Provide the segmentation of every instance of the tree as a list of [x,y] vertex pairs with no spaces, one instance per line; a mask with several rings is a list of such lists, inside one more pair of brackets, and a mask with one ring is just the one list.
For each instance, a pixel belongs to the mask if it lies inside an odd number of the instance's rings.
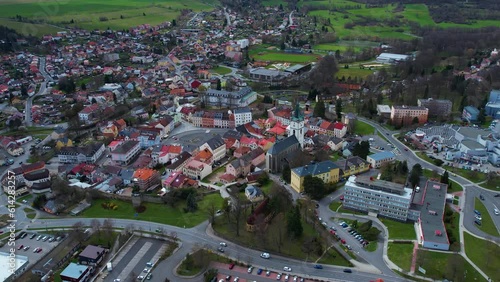
[[79,242],[83,242],[84,238],[85,240],[84,228],[84,224],[80,221],[79,221],[74,224],[73,224],[71,233],[73,236],[74,240],[78,241]]
[[81,85],[80,89],[81,87],[81,90],[85,91],[87,89],[86,84],[82,82]]
[[340,99],[338,99],[336,100],[335,109],[337,117],[337,120],[341,120],[342,106],[342,100]]
[[101,225],[100,221],[96,219],[92,219],[91,223],[90,224],[91,227],[93,231],[97,232],[98,236],[98,238],[100,238],[101,232]]
[[316,98],[319,93],[320,92],[314,88],[310,90],[308,95],[307,100],[311,101],[315,101]]
[[321,100],[319,100],[316,104],[314,108],[314,116],[318,117],[325,118],[325,103]]
[[330,94],[330,89],[334,86],[333,79],[338,70],[337,61],[333,55],[326,55],[320,60],[314,68],[310,71],[308,81],[311,87],[317,88],[322,94]]
[[304,191],[312,198],[318,200],[324,197],[326,193],[326,189],[323,180],[317,177],[313,177],[310,175],[304,177],[303,185],[304,187]]
[[47,201],[46,195],[44,194],[40,195],[37,195],[32,204],[34,208],[38,209],[42,209],[45,204]]
[[486,115],[485,110],[483,107],[479,112],[477,119],[478,123],[482,125],[483,124],[484,124],[486,120]]
[[268,95],[264,95],[263,101],[262,102],[264,103],[271,104],[273,103],[273,99]]
[[91,101],[92,104],[97,104],[97,100],[94,98],[92,98]]
[[370,145],[368,141],[362,141],[354,145],[352,154],[355,156],[358,156],[363,159],[366,159],[370,152]]
[[198,205],[196,199],[196,194],[194,193],[190,193],[187,198],[186,201],[186,207],[185,212],[194,212],[198,209]]
[[291,170],[289,165],[285,165],[282,171],[282,177],[285,182],[290,183],[291,179]]
[[412,121],[413,126],[414,125],[419,123],[419,121],[418,117],[414,117]]
[[302,236],[303,230],[301,219],[300,210],[298,206],[295,206],[293,209],[288,212],[287,217],[287,232],[290,236],[294,238],[298,238]]
[[422,174],[422,169],[421,165],[417,163],[417,164],[414,165],[410,173],[409,180],[409,181],[412,186],[412,187],[416,187],[419,184],[420,178]]
[[29,95],[28,94],[27,89],[25,85],[21,85],[21,96],[25,97]]
[[172,25],[174,28],[177,24],[176,25],[176,21],[174,18],[172,21]]
[[[110,219],[108,218],[104,220],[101,227],[104,233],[104,234],[108,239],[111,238],[112,233],[114,228],[113,221]],[[110,243],[111,242],[108,242],[108,246]]]
[[449,184],[449,175],[447,171],[445,171],[441,177],[440,182],[444,184]]

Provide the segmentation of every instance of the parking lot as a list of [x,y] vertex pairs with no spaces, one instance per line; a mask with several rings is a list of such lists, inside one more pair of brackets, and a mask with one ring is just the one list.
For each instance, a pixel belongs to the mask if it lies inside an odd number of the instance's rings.
[[[20,238],[15,241],[16,254],[22,255],[28,257],[29,263],[28,265],[31,266],[41,259],[55,247],[60,243],[55,240],[56,236],[49,234],[28,232],[24,238]],[[8,246],[6,243],[0,250],[0,251],[8,253],[11,246]],[[53,242],[49,242],[49,238],[53,238]],[[37,248],[42,250],[35,252]],[[35,233],[35,237],[31,236]],[[45,235],[45,240],[42,239]],[[40,239],[37,240],[39,235]]]
[[116,279],[120,279],[122,281],[139,281],[144,280],[152,268],[148,263],[156,263],[168,246],[168,244],[162,240],[140,237],[133,237],[130,241],[111,262],[112,262],[113,268],[104,279],[103,281],[112,282]]
[[[263,270],[259,272],[259,267],[254,267],[249,273],[247,267],[235,266],[231,269],[229,269],[230,265],[222,263],[212,263],[212,266],[218,269],[217,281],[229,281],[234,282],[236,277],[238,282],[245,282],[256,281],[260,282],[271,281],[314,281],[312,280],[303,278],[284,272],[280,273],[269,271],[269,274],[265,269],[261,268]],[[296,280],[293,279],[297,277]]]

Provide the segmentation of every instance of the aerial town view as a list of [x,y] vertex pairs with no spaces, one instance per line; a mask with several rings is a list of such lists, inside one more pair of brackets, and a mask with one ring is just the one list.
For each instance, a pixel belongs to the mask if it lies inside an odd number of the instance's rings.
[[396,282],[409,281],[500,282],[500,0],[109,0],[0,0],[0,282],[148,282],[226,282],[307,281]]

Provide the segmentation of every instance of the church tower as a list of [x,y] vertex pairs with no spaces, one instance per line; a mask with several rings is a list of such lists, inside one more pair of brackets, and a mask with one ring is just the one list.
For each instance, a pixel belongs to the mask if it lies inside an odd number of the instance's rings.
[[293,112],[292,113],[291,120],[290,124],[288,128],[288,136],[290,136],[295,135],[300,144],[302,150],[304,147],[304,137],[305,131],[304,133],[305,128],[304,121],[304,116],[300,109],[299,104],[298,102]]

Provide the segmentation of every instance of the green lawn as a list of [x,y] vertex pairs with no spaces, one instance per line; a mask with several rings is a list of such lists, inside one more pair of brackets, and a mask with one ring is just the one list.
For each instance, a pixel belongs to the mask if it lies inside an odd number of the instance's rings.
[[481,184],[482,187],[495,191],[500,191],[500,176],[496,176],[492,177],[485,182],[486,183]]
[[334,52],[338,50],[341,52],[344,52],[350,48],[354,51],[357,52],[361,51],[362,47],[344,45],[340,45],[336,43],[324,43],[322,44],[318,44],[313,46],[313,49],[317,50],[326,51],[330,51]]
[[164,204],[144,203],[146,209],[143,213],[139,213],[137,217],[135,215],[136,213],[131,204],[132,203],[118,200],[112,200],[111,202],[116,203],[118,206],[117,210],[106,210],[102,208],[101,204],[106,201],[101,199],[94,201],[93,205],[88,209],[84,211],[80,217],[101,218],[111,218],[134,219],[154,222],[189,228],[199,224],[208,218],[207,209],[212,202],[216,204],[217,209],[221,208],[223,200],[218,193],[205,196],[202,201],[198,202],[198,210],[193,213],[185,213],[182,209],[186,206],[184,201],[178,203],[175,208],[169,206]]
[[497,281],[500,276],[500,256],[498,255],[500,252],[500,247],[495,244],[485,240],[479,239],[473,236],[466,232],[464,232],[464,242],[466,254],[479,268],[495,281]]
[[475,183],[481,182],[486,180],[487,178],[487,174],[481,172],[468,170],[453,167],[449,166],[444,166],[442,167],[452,173],[457,173],[455,174],[460,175],[465,178]]
[[493,236],[499,236],[498,230],[497,229],[487,209],[480,199],[479,198],[475,198],[475,203],[474,205],[475,209],[481,212],[482,222],[481,226],[476,225],[476,227],[484,232]]
[[[437,171],[433,171],[426,169],[424,169],[423,172],[423,176],[427,177],[428,178],[437,178],[439,181],[441,176],[441,175],[436,172]],[[463,187],[456,182],[452,180],[448,179],[451,184],[452,188],[450,190],[448,187],[448,192],[454,192],[463,191]],[[417,152],[417,155],[421,158],[428,158],[428,157],[425,153],[419,152]],[[429,159],[431,162],[432,164],[432,159]]]
[[366,135],[370,135],[374,134],[375,130],[376,129],[372,126],[371,125],[359,120],[356,120],[355,122],[354,133],[362,136]]
[[416,239],[416,235],[414,227],[415,226],[411,223],[404,223],[384,218],[380,218],[381,222],[386,226],[389,232],[389,239],[403,239],[414,240]]
[[[418,250],[418,256],[422,256],[422,264],[419,264],[426,272],[425,276],[437,280],[441,280],[445,278],[451,281],[486,281],[479,272],[476,271],[471,264],[466,261],[461,255],[448,253],[435,252],[424,250]],[[463,279],[465,275],[466,280]],[[417,274],[421,275],[423,274],[419,273]]]
[[329,206],[329,207],[332,211],[336,212],[339,207],[342,206],[342,202],[337,201],[333,201]]
[[413,252],[413,247],[414,247],[413,243],[407,243],[401,244],[388,242],[388,249],[387,253],[390,260],[405,271],[409,271],[411,267],[412,258]]
[[223,66],[219,66],[217,67],[212,69],[211,71],[218,74],[223,75],[225,75],[231,73],[231,69],[228,68]]
[[377,242],[371,242],[366,246],[366,250],[370,252],[372,252],[376,251],[378,244]]
[[22,202],[24,200],[28,201],[32,199],[33,197],[33,195],[32,194],[28,194],[20,197],[17,197],[16,200],[18,202]]

